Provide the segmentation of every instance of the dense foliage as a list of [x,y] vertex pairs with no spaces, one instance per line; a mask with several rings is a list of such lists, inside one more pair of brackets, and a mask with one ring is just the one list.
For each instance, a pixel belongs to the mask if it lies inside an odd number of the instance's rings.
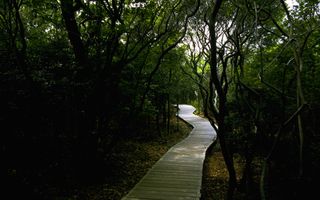
[[[197,83],[203,98],[204,112],[212,124],[217,124],[217,131],[221,148],[229,174],[229,189],[227,198],[232,199],[235,189],[246,193],[246,198],[256,197],[257,192],[262,199],[299,199],[316,192],[314,186],[319,177],[319,147],[318,120],[319,106],[317,102],[319,85],[317,75],[319,68],[318,60],[319,34],[319,1],[297,1],[295,6],[291,7],[283,0],[266,3],[266,1],[217,1],[213,4],[203,5],[204,12],[200,13],[190,22],[193,29],[189,37],[189,64],[193,73],[189,73]],[[233,159],[235,153],[242,155],[245,159],[243,174],[236,174]],[[259,191],[253,184],[253,174],[254,170],[260,170],[260,176]],[[254,161],[258,158],[262,163],[262,167]]]
[[68,0],[54,1],[32,0],[8,0],[0,2],[0,54],[1,138],[2,166],[4,170],[6,190],[11,198],[19,197],[35,199],[54,198],[42,193],[53,187],[68,189],[76,184],[90,185],[105,181],[107,166],[111,166],[110,153],[119,140],[128,137],[154,137],[164,132],[170,132],[170,118],[176,110],[172,108],[172,103],[186,102],[193,97],[193,84],[181,79],[182,74],[179,69],[183,52],[177,46],[184,35],[187,18],[195,9],[189,10],[183,2],[167,2],[149,1],[148,3],[135,1],[80,1]]
[[[320,177],[319,143],[320,105],[320,49],[319,4],[317,0],[297,1],[295,7],[289,7],[285,0],[270,1],[236,0],[227,1],[187,0],[62,0],[58,1],[40,0],[0,0],[0,107],[2,170],[5,177],[6,192],[12,196],[36,199],[53,198],[47,193],[49,187],[68,188],[76,185],[90,185],[106,181],[106,166],[113,166],[110,157],[115,146],[125,138],[153,138],[165,133],[172,133],[170,119],[175,110],[172,104],[181,103],[194,103],[212,123],[218,125],[217,130],[223,155],[230,175],[230,189],[228,197],[232,198],[235,189],[244,193],[249,198],[254,187],[252,172],[257,166],[261,176],[259,196],[264,199],[292,199],[317,191],[313,189]],[[236,174],[233,165],[233,153],[239,153],[245,160],[244,174]],[[256,158],[262,162],[261,166],[254,165]]]

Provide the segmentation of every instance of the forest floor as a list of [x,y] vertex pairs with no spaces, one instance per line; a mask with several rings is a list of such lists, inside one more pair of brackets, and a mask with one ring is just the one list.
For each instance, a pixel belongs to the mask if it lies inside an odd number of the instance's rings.
[[[90,185],[77,187],[67,195],[54,198],[54,200],[119,200],[127,194],[134,186],[159,159],[174,145],[186,137],[192,129],[191,127],[181,120],[177,120],[174,118],[171,123],[172,125],[170,134],[164,133],[160,135],[149,137],[136,137],[121,139],[113,149],[109,155],[108,160],[109,165],[107,169],[107,174],[104,182]],[[217,144],[208,150],[204,165],[202,188],[202,196],[201,200],[220,200],[225,199],[228,187],[228,173],[224,163],[223,157],[218,145]],[[239,155],[235,155],[235,168],[239,178],[241,177],[244,165],[244,160]],[[248,199],[246,195],[240,192],[236,192],[235,199]],[[258,186],[258,179],[256,175],[254,184]]]
[[109,164],[106,179],[103,183],[98,184],[75,189],[67,198],[57,198],[57,200],[119,200],[130,191],[133,187],[146,173],[169,149],[171,147],[186,137],[192,129],[191,127],[181,120],[177,121],[174,117],[171,122],[172,126],[170,134],[164,133],[158,136],[153,136],[146,139],[132,137],[132,138],[121,139],[113,149],[108,158]]
[[[201,200],[221,200],[226,199],[227,195],[228,185],[228,173],[220,148],[219,150],[219,145],[215,144],[216,145],[208,150],[204,165],[203,177],[202,186],[202,195]],[[259,176],[260,172],[256,171],[253,174],[253,186],[250,190],[250,194],[247,194],[243,191],[235,191],[234,199],[237,200],[259,199],[259,192],[258,188],[259,184]],[[245,164],[245,160],[238,154],[234,154],[234,165],[239,183],[242,175]],[[259,169],[261,168],[261,160],[254,160],[253,165]]]

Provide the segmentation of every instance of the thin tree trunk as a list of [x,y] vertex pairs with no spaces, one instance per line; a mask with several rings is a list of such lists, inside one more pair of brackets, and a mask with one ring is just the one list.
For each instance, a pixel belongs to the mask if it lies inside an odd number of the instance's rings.
[[167,134],[170,134],[170,125],[171,111],[170,98],[170,94],[167,94]]
[[[235,169],[234,168],[233,157],[229,149],[229,145],[227,143],[225,136],[226,134],[225,123],[224,119],[227,113],[226,106],[226,95],[219,77],[218,72],[217,48],[216,44],[217,40],[216,35],[216,28],[217,16],[223,0],[216,0],[215,3],[214,8],[211,14],[209,26],[210,38],[210,46],[211,44],[210,52],[211,56],[210,63],[210,68],[211,72],[210,79],[210,84],[209,105],[210,111],[213,113],[218,124],[217,133],[219,140],[221,149],[225,162],[229,175],[229,183],[228,194],[227,198],[232,200],[233,194],[237,184]],[[213,103],[214,95],[215,90],[217,93],[219,100],[218,107],[217,111]],[[215,121],[211,119],[210,121],[213,127],[215,126],[214,122]]]
[[61,0],[61,7],[62,15],[64,19],[66,28],[71,45],[72,45],[75,57],[78,64],[84,67],[86,66],[88,58],[87,59],[87,54],[85,49],[81,38],[81,34],[78,28],[78,26],[75,17],[75,9],[73,5],[73,0]]
[[[302,87],[301,76],[301,70],[303,67],[303,62],[300,54],[294,50],[294,52],[296,63],[295,67],[296,73],[297,88],[296,89],[297,95],[296,100],[297,98],[297,108],[301,107],[301,105],[305,104],[305,101]],[[302,121],[302,117],[300,112],[297,117],[298,128],[299,134],[299,176],[301,177],[303,174],[303,154],[304,134]]]

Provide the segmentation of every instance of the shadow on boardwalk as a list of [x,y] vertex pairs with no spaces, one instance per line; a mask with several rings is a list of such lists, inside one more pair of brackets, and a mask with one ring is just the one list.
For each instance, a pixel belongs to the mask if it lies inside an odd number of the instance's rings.
[[135,200],[142,199],[166,200],[193,199],[191,200],[199,199],[201,195],[200,190],[201,190],[203,163],[205,158],[206,150],[216,138],[216,134],[209,121],[193,114],[195,107],[188,105],[179,105],[179,117],[194,127],[188,137],[172,147],[148,172],[140,181],[122,200]]

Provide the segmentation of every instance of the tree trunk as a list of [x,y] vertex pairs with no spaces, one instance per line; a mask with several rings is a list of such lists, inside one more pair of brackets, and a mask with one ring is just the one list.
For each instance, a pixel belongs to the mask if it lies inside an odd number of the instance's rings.
[[[216,30],[217,16],[223,0],[216,0],[213,10],[210,17],[209,29],[210,35],[210,47],[211,45],[210,52],[211,57],[210,60],[210,82],[209,107],[210,111],[214,114],[214,120],[210,118],[210,122],[214,127],[215,125],[215,119],[218,124],[217,133],[220,144],[221,149],[225,162],[229,175],[229,183],[228,194],[227,199],[233,199],[233,194],[237,184],[235,169],[234,168],[233,157],[230,151],[229,146],[227,142],[225,137],[226,133],[225,122],[225,117],[227,113],[226,104],[227,99],[226,96],[226,91],[219,77],[218,72],[217,47],[216,43],[217,41],[216,34]],[[216,91],[219,99],[218,105],[218,109],[214,104],[214,99],[215,93]]]
[[233,199],[233,194],[235,189],[237,185],[236,174],[234,167],[233,156],[231,151],[230,153],[230,150],[228,142],[227,142],[225,137],[226,133],[224,120],[218,120],[218,132],[217,132],[219,140],[220,146],[224,159],[229,175],[229,183],[228,194],[227,199]]
[[170,134],[170,125],[171,111],[170,96],[170,94],[167,94],[167,133]]
[[81,38],[81,34],[78,28],[78,26],[75,17],[75,9],[73,5],[73,0],[61,0],[61,7],[62,15],[64,19],[66,28],[70,42],[73,48],[74,53],[76,60],[81,67],[85,68],[87,64],[88,58],[87,53],[85,49]]

